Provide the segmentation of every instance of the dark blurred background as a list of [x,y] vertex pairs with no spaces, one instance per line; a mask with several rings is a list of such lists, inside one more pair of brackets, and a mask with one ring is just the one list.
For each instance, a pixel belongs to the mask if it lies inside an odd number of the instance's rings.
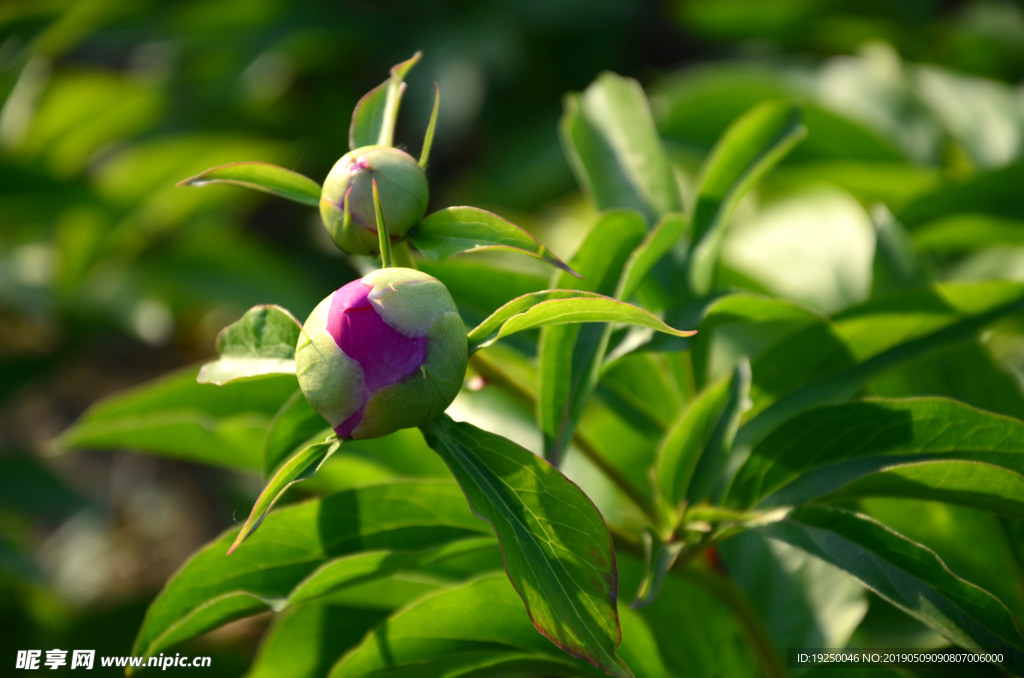
[[[390,66],[421,50],[425,57],[412,73],[395,140],[415,153],[419,149],[437,81],[443,96],[430,172],[432,207],[476,204],[543,231],[581,202],[556,132],[565,92],[583,90],[603,69],[638,78],[652,96],[654,112],[684,179],[730,121],[759,99],[799,95],[848,116],[878,147],[856,146],[861,160],[900,168],[899,181],[934,182],[1012,166],[1024,141],[1021,78],[1024,73],[1024,12],[1012,1],[696,0],[685,1],[567,0],[296,2],[292,0],[136,0],[10,0],[0,3],[0,584],[0,663],[24,648],[90,648],[101,654],[127,654],[147,603],[187,555],[247,512],[257,480],[180,461],[109,451],[53,455],[52,440],[92,403],[109,394],[211,356],[217,331],[255,303],[278,303],[303,318],[324,295],[357,274],[325,238],[314,210],[234,187],[178,188],[175,183],[214,165],[240,160],[276,162],[320,180],[346,149],[349,118],[357,98],[384,79]],[[229,626],[188,646],[191,653],[216,655],[211,675],[240,675],[247,666],[263,620]],[[844,156],[822,136],[787,160],[792,177],[810,162]],[[884,188],[890,207],[910,200],[912,189],[870,186],[842,174],[851,193],[865,204]]]

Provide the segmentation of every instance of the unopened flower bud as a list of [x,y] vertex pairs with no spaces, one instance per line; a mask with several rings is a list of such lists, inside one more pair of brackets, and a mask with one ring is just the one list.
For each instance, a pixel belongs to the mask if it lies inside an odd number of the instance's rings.
[[361,439],[382,436],[402,428],[418,426],[440,415],[457,395],[465,375],[468,357],[466,331],[450,294],[440,281],[422,272],[405,268],[384,268],[347,284],[323,300],[307,319],[296,348],[296,369],[300,387],[311,406],[326,418],[341,439]]
[[[414,158],[399,149],[387,146],[372,145],[359,148],[346,154],[334,165],[323,184],[320,206],[322,220],[335,243],[345,251],[357,254],[373,254],[379,252],[379,240],[372,188],[373,180],[377,183],[383,215],[392,240],[398,241],[421,219],[426,210],[429,194],[425,173]],[[346,201],[351,221],[346,229],[345,221]]]

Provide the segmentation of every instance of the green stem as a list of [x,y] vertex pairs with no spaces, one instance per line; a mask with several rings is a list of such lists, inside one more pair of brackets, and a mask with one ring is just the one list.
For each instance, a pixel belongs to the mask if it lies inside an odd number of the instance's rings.
[[572,438],[572,443],[620,489],[644,514],[654,527],[661,528],[661,523],[659,514],[650,498],[644,493],[639,490],[580,432],[576,431]]
[[[573,434],[572,441],[580,451],[585,456],[606,475],[609,480],[639,508],[653,525],[660,526],[658,512],[649,497],[637,489],[593,444],[578,431]],[[535,395],[506,374],[499,366],[477,353],[470,357],[470,366],[488,382],[497,386],[511,395],[523,405],[532,410],[536,408],[537,401]]]
[[724,507],[705,505],[689,506],[683,517],[684,522],[690,521],[725,522],[743,523],[757,520],[764,517],[766,513],[759,511],[741,511]]
[[403,267],[413,269],[417,268],[413,259],[411,251],[406,240],[402,240],[393,245],[391,251],[392,259],[395,266]]
[[377,184],[376,179],[372,179],[372,191],[375,209],[380,250],[383,268],[387,268],[392,266],[391,246],[390,235],[384,217]]

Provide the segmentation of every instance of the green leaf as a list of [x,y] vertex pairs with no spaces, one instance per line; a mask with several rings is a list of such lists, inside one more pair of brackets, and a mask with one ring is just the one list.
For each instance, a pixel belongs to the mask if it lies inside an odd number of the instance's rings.
[[[721,578],[700,568],[687,567],[678,570],[667,578],[657,599],[638,611],[649,627],[669,671],[641,673],[641,667],[630,662],[641,676],[675,675],[680,676],[739,676],[780,675],[772,671],[766,658],[758,656],[756,640],[747,633],[744,624],[750,624],[750,614],[742,616],[728,606],[726,597],[717,594],[722,587],[708,586],[709,582],[720,582]],[[624,586],[641,576],[641,566],[627,554],[621,554],[617,562]],[[628,628],[623,614],[624,646],[629,643]],[[730,648],[724,653],[721,648]]]
[[672,213],[664,216],[629,257],[619,282],[615,297],[624,300],[631,298],[660,259],[670,252],[675,245],[681,242],[688,231],[689,221],[685,215]]
[[[597,382],[610,335],[609,326],[555,325],[542,329],[539,347],[539,370],[538,419],[545,438],[546,457],[556,460],[568,445],[585,404]],[[597,222],[569,264],[585,278],[576,282],[582,290],[607,295],[615,294],[624,268],[632,252],[646,237],[646,227],[641,215],[630,211],[615,211],[604,214]],[[550,287],[565,288],[571,286],[568,274],[558,273]]]
[[311,407],[300,390],[296,389],[274,416],[267,429],[263,450],[263,468],[265,476],[269,476],[299,446],[310,442],[313,437],[319,435],[326,436],[329,432],[329,426],[322,416]]
[[376,627],[387,618],[387,611],[326,603],[315,603],[293,608],[275,616],[263,637],[257,654],[246,674],[247,678],[306,678],[326,675],[340,652],[356,646],[363,638],[367,629]]
[[801,550],[784,543],[768,539],[755,531],[749,530],[720,543],[718,551],[730,576],[744,592],[776,646],[781,649],[805,647],[814,648],[844,648],[868,611],[868,594],[862,585],[847,573]]
[[[729,376],[738,360],[745,356],[754,361],[765,351],[798,332],[827,321],[824,316],[805,307],[787,300],[741,292],[714,297],[694,308],[680,308],[668,315],[673,324],[688,324],[699,327],[699,333],[688,343],[691,349],[695,383],[702,386]],[[669,349],[653,342],[652,349]],[[755,361],[755,378],[762,369]]]
[[639,307],[599,294],[575,290],[565,290],[551,289],[524,295],[505,304],[469,333],[470,353],[490,345],[504,337],[517,332],[549,326],[578,323],[622,323],[643,327],[681,337],[691,336],[697,332],[673,329],[651,313]]
[[876,230],[875,247],[872,269],[872,289],[871,296],[879,296],[889,290],[918,286],[925,283],[924,269],[922,259],[916,251],[907,231],[887,210],[876,210],[872,215]]
[[[365,675],[413,678],[456,678],[493,675],[500,676],[513,675],[518,676],[551,675],[575,676],[580,674],[578,666],[569,662],[569,658],[561,659],[552,656],[544,657],[533,653],[504,650],[497,648],[473,651],[468,643],[459,643],[458,648],[463,649],[454,653],[437,655],[425,660],[417,660],[410,664],[403,662],[397,667],[382,674],[377,671],[368,674],[363,672],[362,667],[354,670],[345,663],[339,672],[331,672],[331,676]],[[593,676],[596,672],[587,672],[582,675]],[[408,643],[411,639],[400,638]]]
[[957,645],[970,649],[1013,648],[1006,664],[1019,666],[1024,659],[1024,639],[1006,607],[988,592],[956,575],[931,551],[863,515],[831,507],[805,506],[793,510],[782,520],[757,528],[764,534],[802,549],[852,574],[868,587],[897,607],[931,627]]
[[696,296],[703,296],[710,292],[714,283],[714,272],[725,227],[726,219],[741,197],[791,150],[806,134],[799,107],[783,102],[766,102],[755,107],[731,125],[716,145],[711,155],[704,163],[691,220],[692,236],[690,250],[689,278],[692,291]]
[[[531,675],[597,675],[595,671],[556,651],[548,641],[538,634],[523,611],[520,600],[506,578],[500,575],[489,575],[424,597],[394,614],[333,666],[330,675],[347,678],[383,675],[435,676],[464,675],[461,671],[471,666],[479,668],[478,662],[495,662],[500,671],[502,664],[532,659],[534,666],[528,667]],[[518,675],[511,665],[504,668]],[[438,670],[443,662],[447,671]]]
[[997,220],[1024,220],[1024,213],[1019,198],[1019,188],[1024,179],[1024,164],[1019,162],[1000,169],[975,175],[963,180],[936,187],[934,191],[919,198],[898,213],[898,218],[913,234],[916,240],[918,230],[955,217],[979,216]]
[[976,336],[981,329],[998,319],[1024,309],[1024,285],[1000,280],[965,284],[955,283],[897,292],[877,298],[837,316],[834,323],[819,323],[806,327],[763,352],[752,364],[754,379],[752,387],[753,408],[736,440],[743,445],[755,443],[783,421],[809,408],[842,400],[851,396],[866,381],[887,370]]
[[872,393],[880,397],[904,397],[924,394],[949,397],[981,409],[1018,418],[1024,418],[1024,391],[1018,377],[1007,370],[994,355],[990,347],[992,342],[982,335],[977,340],[953,345],[939,352],[905,364],[879,375],[871,380],[869,386]]
[[921,251],[944,253],[949,252],[980,250],[984,248],[1024,244],[1024,215],[1017,219],[1013,219],[970,212],[965,214],[956,214],[936,219],[918,227],[913,234],[913,245]]
[[391,549],[367,551],[333,559],[320,566],[293,589],[287,600],[287,605],[295,605],[318,599],[343,587],[354,586],[366,580],[379,578],[386,573],[418,569],[469,554],[486,551],[496,551],[497,543],[490,536],[462,539],[420,551]]
[[[667,540],[661,537],[659,533],[647,526],[643,533],[643,542],[645,561],[645,576],[636,595],[635,601],[631,604],[631,608],[642,608],[651,604],[657,599],[665,583],[679,556],[687,545],[686,541],[677,539]],[[675,524],[662,531],[666,533],[674,532]]]
[[943,460],[900,463],[884,467],[873,473],[852,480],[835,491],[817,499],[820,502],[841,502],[868,497],[912,498],[933,500],[973,507],[1024,521],[1024,473],[1005,468],[999,465],[975,461]]
[[750,406],[749,394],[751,381],[750,363],[744,358],[736,364],[729,383],[728,399],[719,414],[713,429],[705,442],[689,482],[686,493],[686,500],[690,505],[713,497],[717,499],[722,490],[721,484],[724,472],[732,461],[731,454],[735,437],[743,414]]
[[301,174],[273,164],[255,161],[232,163],[211,168],[178,183],[179,186],[200,186],[213,183],[227,183],[258,190],[314,207],[320,203],[321,187],[313,180]]
[[[733,61],[713,61],[696,68],[677,71],[662,79],[653,89],[659,104],[657,109],[659,125],[665,138],[682,148],[709,150],[731,123],[755,106],[766,101],[804,97],[807,91],[802,89],[791,71],[751,59]],[[844,115],[833,107],[824,107],[812,101],[802,102],[808,136],[785,162],[787,168],[815,167],[830,161],[855,161],[868,168],[907,159],[891,141],[862,123]],[[730,4],[728,11],[745,11],[741,4]]]
[[647,99],[637,81],[604,72],[581,94],[569,94],[564,101],[565,111],[559,125],[560,135],[568,158],[579,183],[591,198],[599,211],[621,208],[638,210],[651,225],[668,213],[682,211],[682,202],[673,171],[656,130]]
[[400,102],[406,86],[404,80],[407,73],[417,64],[421,57],[421,53],[417,52],[410,58],[392,67],[388,79],[362,97],[357,104],[353,112],[349,133],[349,146],[351,151],[369,145],[378,145],[391,146]]
[[759,502],[774,505],[800,502],[848,489],[855,494],[873,489],[884,495],[901,487],[906,496],[930,495],[951,502],[1020,512],[1023,500],[1007,493],[1019,485],[1024,471],[1024,422],[979,410],[945,398],[917,398],[901,400],[870,400],[812,409],[786,421],[756,446],[735,477],[727,499],[732,505],[747,508]]
[[953,572],[987,590],[1002,601],[1016,618],[1019,627],[1024,621],[1024,598],[1020,594],[1024,581],[1024,565],[1014,553],[1015,538],[1008,534],[1005,525],[1010,523],[1021,525],[1020,521],[1011,521],[978,509],[952,505],[941,501],[886,498],[865,498],[857,503],[858,510],[906,537],[932,549]]
[[[239,530],[226,532],[193,555],[170,580],[148,610],[132,652],[136,656],[151,656],[170,646],[238,618],[288,605],[288,595],[308,577],[333,559],[354,556],[369,551],[411,551],[435,548],[456,540],[479,537],[487,530],[466,508],[464,498],[454,482],[393,482],[386,485],[366,487],[279,509],[268,516],[258,533],[236,555],[224,555]],[[373,576],[366,568],[358,578],[335,582],[334,591],[344,583],[366,583]],[[380,575],[392,574],[393,570],[383,566]]]
[[883,204],[896,211],[938,185],[940,175],[938,167],[921,165],[901,160],[888,161],[884,160],[854,159],[849,156],[836,155],[836,159],[826,159],[807,162],[796,162],[798,155],[802,157],[818,133],[810,117],[813,109],[804,107],[804,119],[808,132],[806,139],[794,151],[789,158],[795,162],[785,162],[772,172],[772,190],[784,191],[816,184],[828,184],[843,190],[867,205]]
[[491,524],[501,543],[506,569],[536,627],[562,649],[617,676],[633,675],[614,651],[621,638],[616,607],[617,575],[610,536],[599,512],[583,492],[551,466],[509,440],[444,416],[422,427],[427,443],[444,459],[461,486],[474,513]]
[[227,551],[228,556],[234,552],[242,542],[253,534],[263,521],[269,511],[292,484],[308,478],[316,474],[320,467],[341,445],[341,441],[332,435],[325,441],[312,444],[298,451],[285,462],[269,480],[254,504],[250,514],[234,542]]
[[[423,262],[419,268],[442,281],[451,293],[467,326],[472,327],[490,315],[494,310],[514,297],[547,288],[548,278],[516,270],[507,265],[512,262],[486,261],[469,258],[456,258],[441,264]],[[524,349],[536,342],[523,343]]]
[[549,263],[573,275],[578,275],[529,232],[493,213],[474,207],[459,206],[446,208],[426,216],[408,236],[416,248],[430,260],[435,262],[442,261],[456,254],[492,249],[500,249],[524,253]]
[[294,353],[301,331],[301,324],[287,310],[275,305],[262,305],[249,309],[241,319],[224,328],[217,337],[217,350],[220,356],[218,360],[204,364],[197,377],[198,383],[223,385],[229,382],[260,378],[269,376],[295,373]]
[[228,384],[222,387],[196,383],[198,368],[188,368],[107,398],[92,406],[53,443],[54,449],[59,452],[75,448],[118,450],[131,449],[149,453],[230,468],[257,471],[262,469],[261,452],[268,425],[281,404],[293,394],[295,386],[294,378],[272,378]]
[[728,452],[747,398],[750,380],[749,362],[739,363],[731,376],[706,389],[693,399],[672,423],[659,445],[655,471],[657,483],[663,498],[672,508],[677,507],[685,498],[692,501],[707,498],[725,465]]
[[679,353],[632,352],[620,358],[612,358],[611,352],[602,369],[601,379],[595,392],[599,400],[637,430],[658,439],[662,437],[669,424],[683,407],[687,398],[686,389],[685,361],[689,357]]
[[729,274],[743,276],[738,285],[746,287],[752,281],[756,288],[827,313],[832,313],[866,301],[871,290],[873,258],[877,236],[876,227],[864,206],[842,190],[818,184],[802,187],[762,207],[723,236],[719,275],[715,283],[722,288],[730,283]]

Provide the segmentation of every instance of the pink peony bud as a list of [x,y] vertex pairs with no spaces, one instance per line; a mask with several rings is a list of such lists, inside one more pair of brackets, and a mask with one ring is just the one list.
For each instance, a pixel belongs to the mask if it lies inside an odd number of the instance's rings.
[[440,281],[419,271],[403,268],[384,268],[344,286],[322,301],[307,319],[296,349],[296,366],[300,388],[311,405],[332,425],[339,437],[349,440],[382,436],[402,428],[418,426],[441,414],[458,393],[465,375],[468,354],[465,328],[449,293]]

